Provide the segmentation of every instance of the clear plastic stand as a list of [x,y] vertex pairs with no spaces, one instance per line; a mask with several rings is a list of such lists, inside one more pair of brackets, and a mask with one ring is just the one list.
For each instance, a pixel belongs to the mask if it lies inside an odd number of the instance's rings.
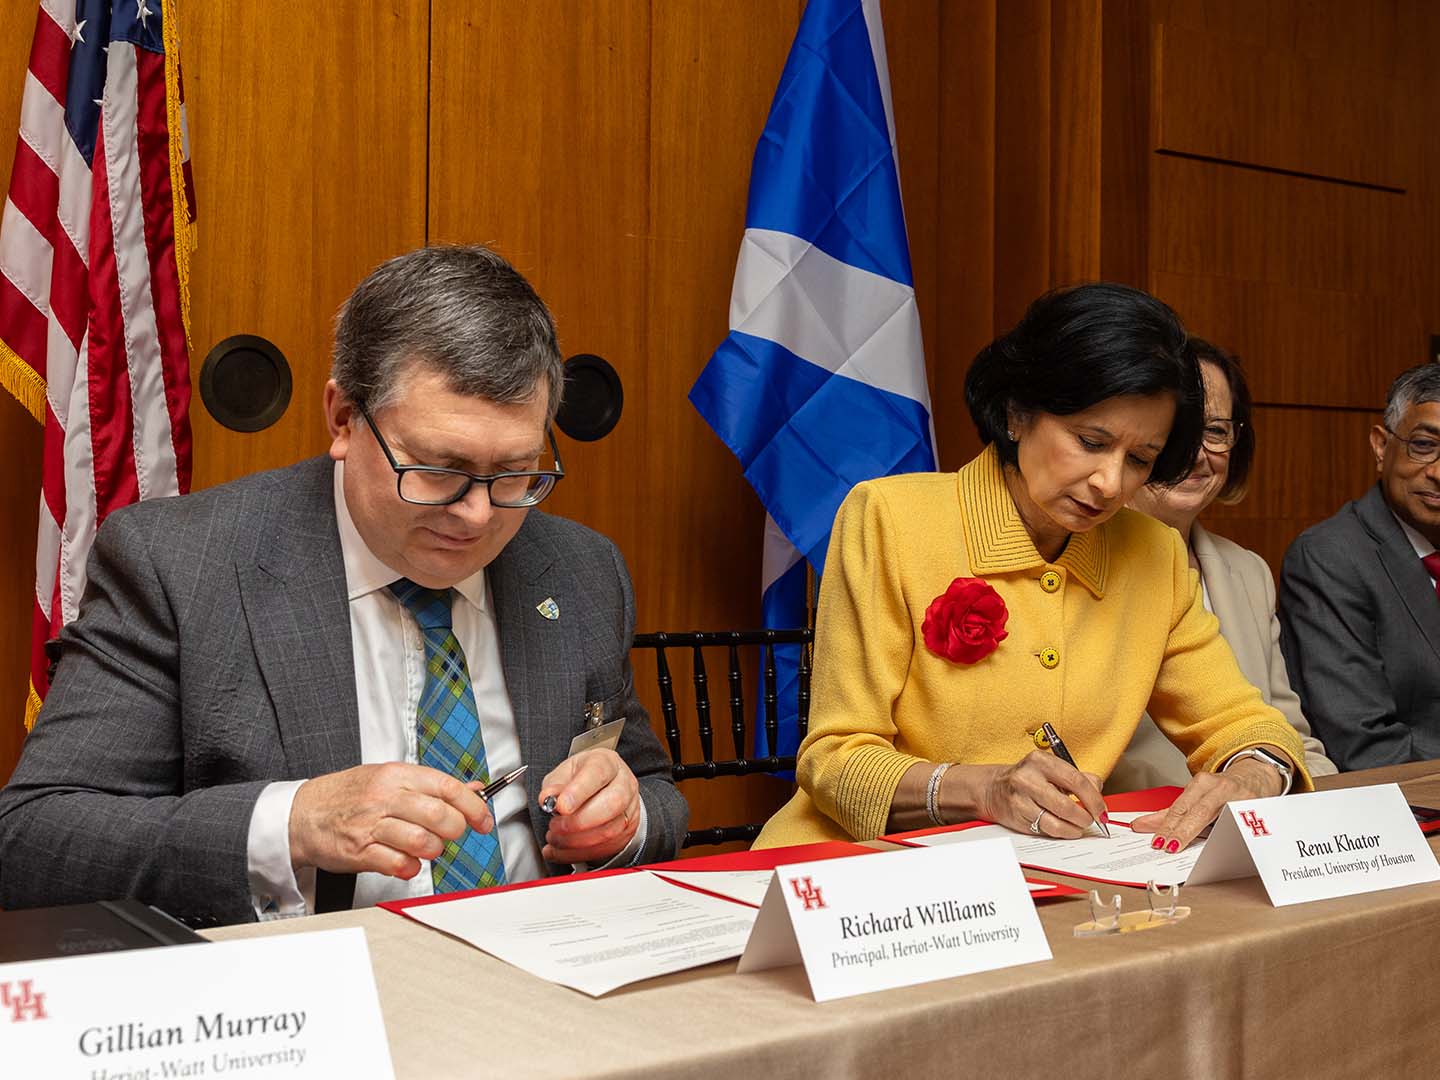
[[1122,897],[1118,892],[1107,902],[1102,900],[1098,890],[1090,890],[1089,897],[1091,919],[1074,926],[1074,937],[1086,937],[1125,933],[1173,924],[1188,917],[1191,911],[1189,906],[1177,906],[1180,884],[1172,885],[1166,893],[1152,881],[1147,883],[1148,910],[1122,913]]

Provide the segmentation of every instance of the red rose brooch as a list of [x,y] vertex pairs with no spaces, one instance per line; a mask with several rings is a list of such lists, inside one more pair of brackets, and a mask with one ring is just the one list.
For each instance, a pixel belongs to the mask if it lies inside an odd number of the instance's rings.
[[943,594],[935,598],[928,607],[922,625],[922,636],[927,647],[935,654],[956,663],[973,664],[991,654],[1007,636],[1006,625],[1008,611],[1002,599],[988,583],[976,578],[956,578]]

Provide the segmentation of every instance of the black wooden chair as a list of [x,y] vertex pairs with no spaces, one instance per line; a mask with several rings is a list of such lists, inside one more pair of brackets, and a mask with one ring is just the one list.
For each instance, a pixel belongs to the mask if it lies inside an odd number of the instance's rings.
[[[778,733],[777,711],[779,702],[775,647],[787,645],[800,645],[797,684],[798,725],[801,740],[807,731],[810,694],[812,628],[679,633],[661,632],[635,635],[633,648],[654,650],[662,718],[675,781],[712,780],[721,777],[794,772],[795,755],[775,755]],[[698,739],[703,760],[685,762],[674,683],[667,654],[669,650],[689,651]],[[716,760],[708,674],[704,649],[725,649],[731,745],[734,757]],[[743,650],[759,648],[759,672],[765,706],[764,728],[771,753],[762,757],[747,756],[751,751],[746,719],[747,690],[742,673]],[[755,840],[763,822],[691,830],[685,835],[684,846]]]

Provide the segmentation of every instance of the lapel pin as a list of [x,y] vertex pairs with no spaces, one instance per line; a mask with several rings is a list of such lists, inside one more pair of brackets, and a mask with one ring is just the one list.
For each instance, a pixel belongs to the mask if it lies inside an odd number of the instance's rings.
[[536,610],[546,619],[552,621],[558,620],[560,616],[560,609],[553,597],[548,597],[536,606]]

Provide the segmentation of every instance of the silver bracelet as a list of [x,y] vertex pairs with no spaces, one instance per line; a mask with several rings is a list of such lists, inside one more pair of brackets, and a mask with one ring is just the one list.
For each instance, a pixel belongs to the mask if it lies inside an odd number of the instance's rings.
[[943,826],[948,824],[940,817],[938,803],[939,786],[943,777],[951,763],[941,763],[936,767],[928,781],[926,793],[926,807],[929,818],[936,826]]

